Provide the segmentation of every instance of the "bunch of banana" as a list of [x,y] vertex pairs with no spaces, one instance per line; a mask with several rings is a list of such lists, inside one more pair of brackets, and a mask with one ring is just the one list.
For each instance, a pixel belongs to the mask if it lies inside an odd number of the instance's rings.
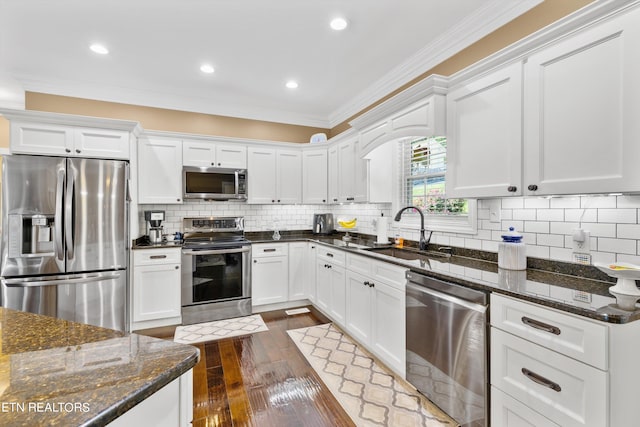
[[354,218],[350,220],[339,220],[338,223],[341,227],[346,228],[348,229],[353,228],[356,226],[357,218]]

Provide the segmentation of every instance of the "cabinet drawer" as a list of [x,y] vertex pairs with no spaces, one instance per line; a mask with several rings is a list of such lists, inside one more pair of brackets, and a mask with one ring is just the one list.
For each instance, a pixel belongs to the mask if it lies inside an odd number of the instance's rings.
[[546,418],[512,397],[504,393],[495,387],[491,387],[491,425],[503,427],[560,427],[559,425]]
[[352,271],[365,275],[370,276],[372,273],[374,260],[370,258],[363,256],[355,255],[350,253],[346,255],[346,268]]
[[373,265],[373,273],[377,280],[381,280],[395,288],[404,292],[406,280],[405,275],[407,269],[399,266],[384,262],[375,261]]
[[181,263],[181,248],[154,248],[152,249],[137,249],[133,251],[133,259],[134,265],[170,264]]
[[288,256],[288,243],[278,243],[274,244],[270,243],[263,244],[252,244],[252,258],[259,258],[281,256]]
[[606,325],[561,312],[556,310],[516,300],[495,294],[491,294],[491,325],[508,332],[603,370],[607,370],[608,364],[607,354],[608,342],[608,330]]
[[343,251],[330,248],[326,247],[327,246],[319,245],[317,251],[317,256],[322,259],[330,261],[334,264],[344,266],[345,262],[346,255]]
[[491,332],[491,384],[536,411],[546,416],[551,420],[563,426],[606,426],[608,413],[608,377],[607,373],[545,348],[492,327]]

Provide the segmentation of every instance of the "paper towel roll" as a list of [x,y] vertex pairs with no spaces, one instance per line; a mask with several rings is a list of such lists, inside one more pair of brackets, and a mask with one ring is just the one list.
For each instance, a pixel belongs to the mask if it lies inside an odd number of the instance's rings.
[[388,224],[387,217],[381,216],[376,219],[377,241],[377,243],[388,243]]

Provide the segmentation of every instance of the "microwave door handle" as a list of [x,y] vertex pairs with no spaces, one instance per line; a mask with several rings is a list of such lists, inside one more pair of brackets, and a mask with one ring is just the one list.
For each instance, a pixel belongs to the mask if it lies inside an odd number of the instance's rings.
[[62,168],[58,170],[57,179],[55,202],[54,232],[55,258],[62,262],[64,257],[63,250],[63,236],[62,232],[63,226],[63,198],[65,178],[65,170]]
[[237,169],[234,174],[235,176],[235,196],[239,196],[240,195],[239,190],[239,173]]
[[67,182],[67,188],[65,200],[65,238],[67,249],[67,260],[70,260],[74,258],[73,222],[73,210],[75,179],[73,171],[69,172]]

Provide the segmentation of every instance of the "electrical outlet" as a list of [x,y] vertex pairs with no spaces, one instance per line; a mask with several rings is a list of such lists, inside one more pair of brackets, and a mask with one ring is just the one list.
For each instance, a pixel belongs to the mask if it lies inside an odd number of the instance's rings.
[[[590,231],[583,231],[580,233],[574,233],[573,244],[573,253],[579,253],[586,254],[590,253]],[[575,239],[579,236],[583,239],[582,241]]]
[[587,292],[578,290],[572,290],[572,294],[573,300],[582,302],[587,303],[591,303],[591,294]]
[[573,260],[575,263],[587,265],[591,265],[591,254],[577,253],[573,252]]

